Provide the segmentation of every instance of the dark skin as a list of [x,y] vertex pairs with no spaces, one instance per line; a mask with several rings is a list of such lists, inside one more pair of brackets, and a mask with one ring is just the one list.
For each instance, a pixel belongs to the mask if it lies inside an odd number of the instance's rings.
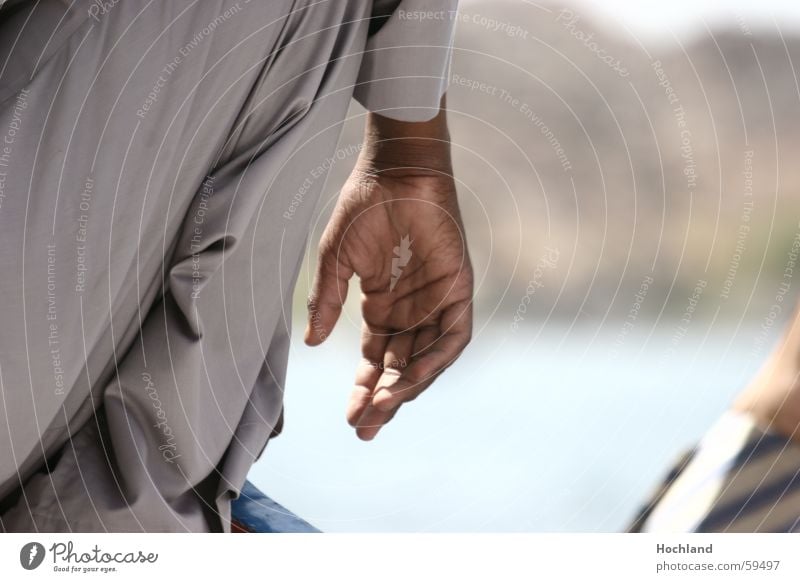
[[340,315],[353,274],[359,277],[362,299],[362,359],[356,370],[355,385],[347,410],[347,419],[362,440],[372,440],[383,426],[392,419],[402,405],[415,399],[460,355],[471,339],[473,278],[453,177],[444,98],[438,116],[421,123],[400,122],[371,112],[367,120],[364,147],[353,172],[347,180],[320,243],[317,271],[309,300],[309,320],[304,342],[312,346],[321,344],[332,331]]
[[[317,272],[309,302],[309,321],[305,336],[307,345],[320,345],[332,331],[338,319],[353,275],[360,277],[363,321],[362,355],[346,417],[361,439],[372,440],[403,404],[416,398],[457,358],[470,341],[472,325],[472,297],[473,279],[452,174],[449,136],[443,99],[439,114],[429,122],[406,123],[369,113],[362,153],[345,186],[320,243]],[[782,340],[758,375],[732,406],[735,410],[752,415],[758,423],[800,443],[800,311],[799,307]],[[410,240],[411,257],[392,289],[392,262],[404,236]]]

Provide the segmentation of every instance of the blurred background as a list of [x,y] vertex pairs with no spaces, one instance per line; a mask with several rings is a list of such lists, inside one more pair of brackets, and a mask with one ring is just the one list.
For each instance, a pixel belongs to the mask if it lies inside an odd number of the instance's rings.
[[[461,0],[448,97],[457,181],[477,282],[475,339],[464,355],[429,391],[409,406],[371,443],[359,442],[343,417],[359,352],[358,296],[352,290],[347,312],[326,344],[313,350],[296,341],[292,348],[286,391],[286,425],[251,473],[251,479],[268,494],[324,531],[617,531],[623,529],[677,454],[699,439],[767,357],[792,310],[800,287],[800,119],[800,4],[788,1],[577,1],[564,5],[513,0]],[[354,104],[330,175],[310,248],[314,250],[339,188],[354,162],[364,113]],[[295,294],[295,338],[301,337],[314,254],[310,253]]]

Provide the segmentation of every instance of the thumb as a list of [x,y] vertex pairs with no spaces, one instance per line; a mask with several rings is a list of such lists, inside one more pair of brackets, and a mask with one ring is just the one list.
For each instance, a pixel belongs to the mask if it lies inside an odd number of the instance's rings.
[[323,343],[333,329],[340,315],[348,292],[349,280],[353,274],[353,270],[340,262],[332,250],[321,249],[319,254],[316,272],[307,305],[308,313],[308,321],[304,337],[305,343],[310,346],[315,346]]

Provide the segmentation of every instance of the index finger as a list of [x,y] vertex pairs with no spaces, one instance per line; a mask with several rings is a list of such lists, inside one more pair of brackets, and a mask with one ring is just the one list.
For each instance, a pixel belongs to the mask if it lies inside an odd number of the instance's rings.
[[413,357],[408,367],[404,369],[399,379],[391,385],[381,387],[375,393],[372,403],[375,408],[382,411],[390,411],[415,398],[420,394],[447,368],[458,358],[470,341],[472,330],[472,304],[471,299],[450,305],[442,314],[438,328],[424,328],[418,332],[418,340],[415,344],[415,351],[418,355]]

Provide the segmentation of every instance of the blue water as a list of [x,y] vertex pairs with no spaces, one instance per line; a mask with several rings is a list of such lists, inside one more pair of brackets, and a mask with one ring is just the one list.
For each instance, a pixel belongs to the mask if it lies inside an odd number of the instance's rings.
[[275,499],[324,531],[616,531],[623,528],[674,457],[697,439],[724,409],[768,354],[754,349],[757,325],[730,327],[693,322],[691,332],[675,341],[674,326],[639,324],[613,352],[620,327],[612,324],[601,330],[553,325],[514,333],[501,326],[481,331],[463,357],[428,392],[403,409],[372,443],[359,442],[343,417],[358,352],[357,337],[346,328],[335,333],[324,346],[312,350],[296,341],[290,358],[284,433],[272,442],[251,473],[251,480]]

